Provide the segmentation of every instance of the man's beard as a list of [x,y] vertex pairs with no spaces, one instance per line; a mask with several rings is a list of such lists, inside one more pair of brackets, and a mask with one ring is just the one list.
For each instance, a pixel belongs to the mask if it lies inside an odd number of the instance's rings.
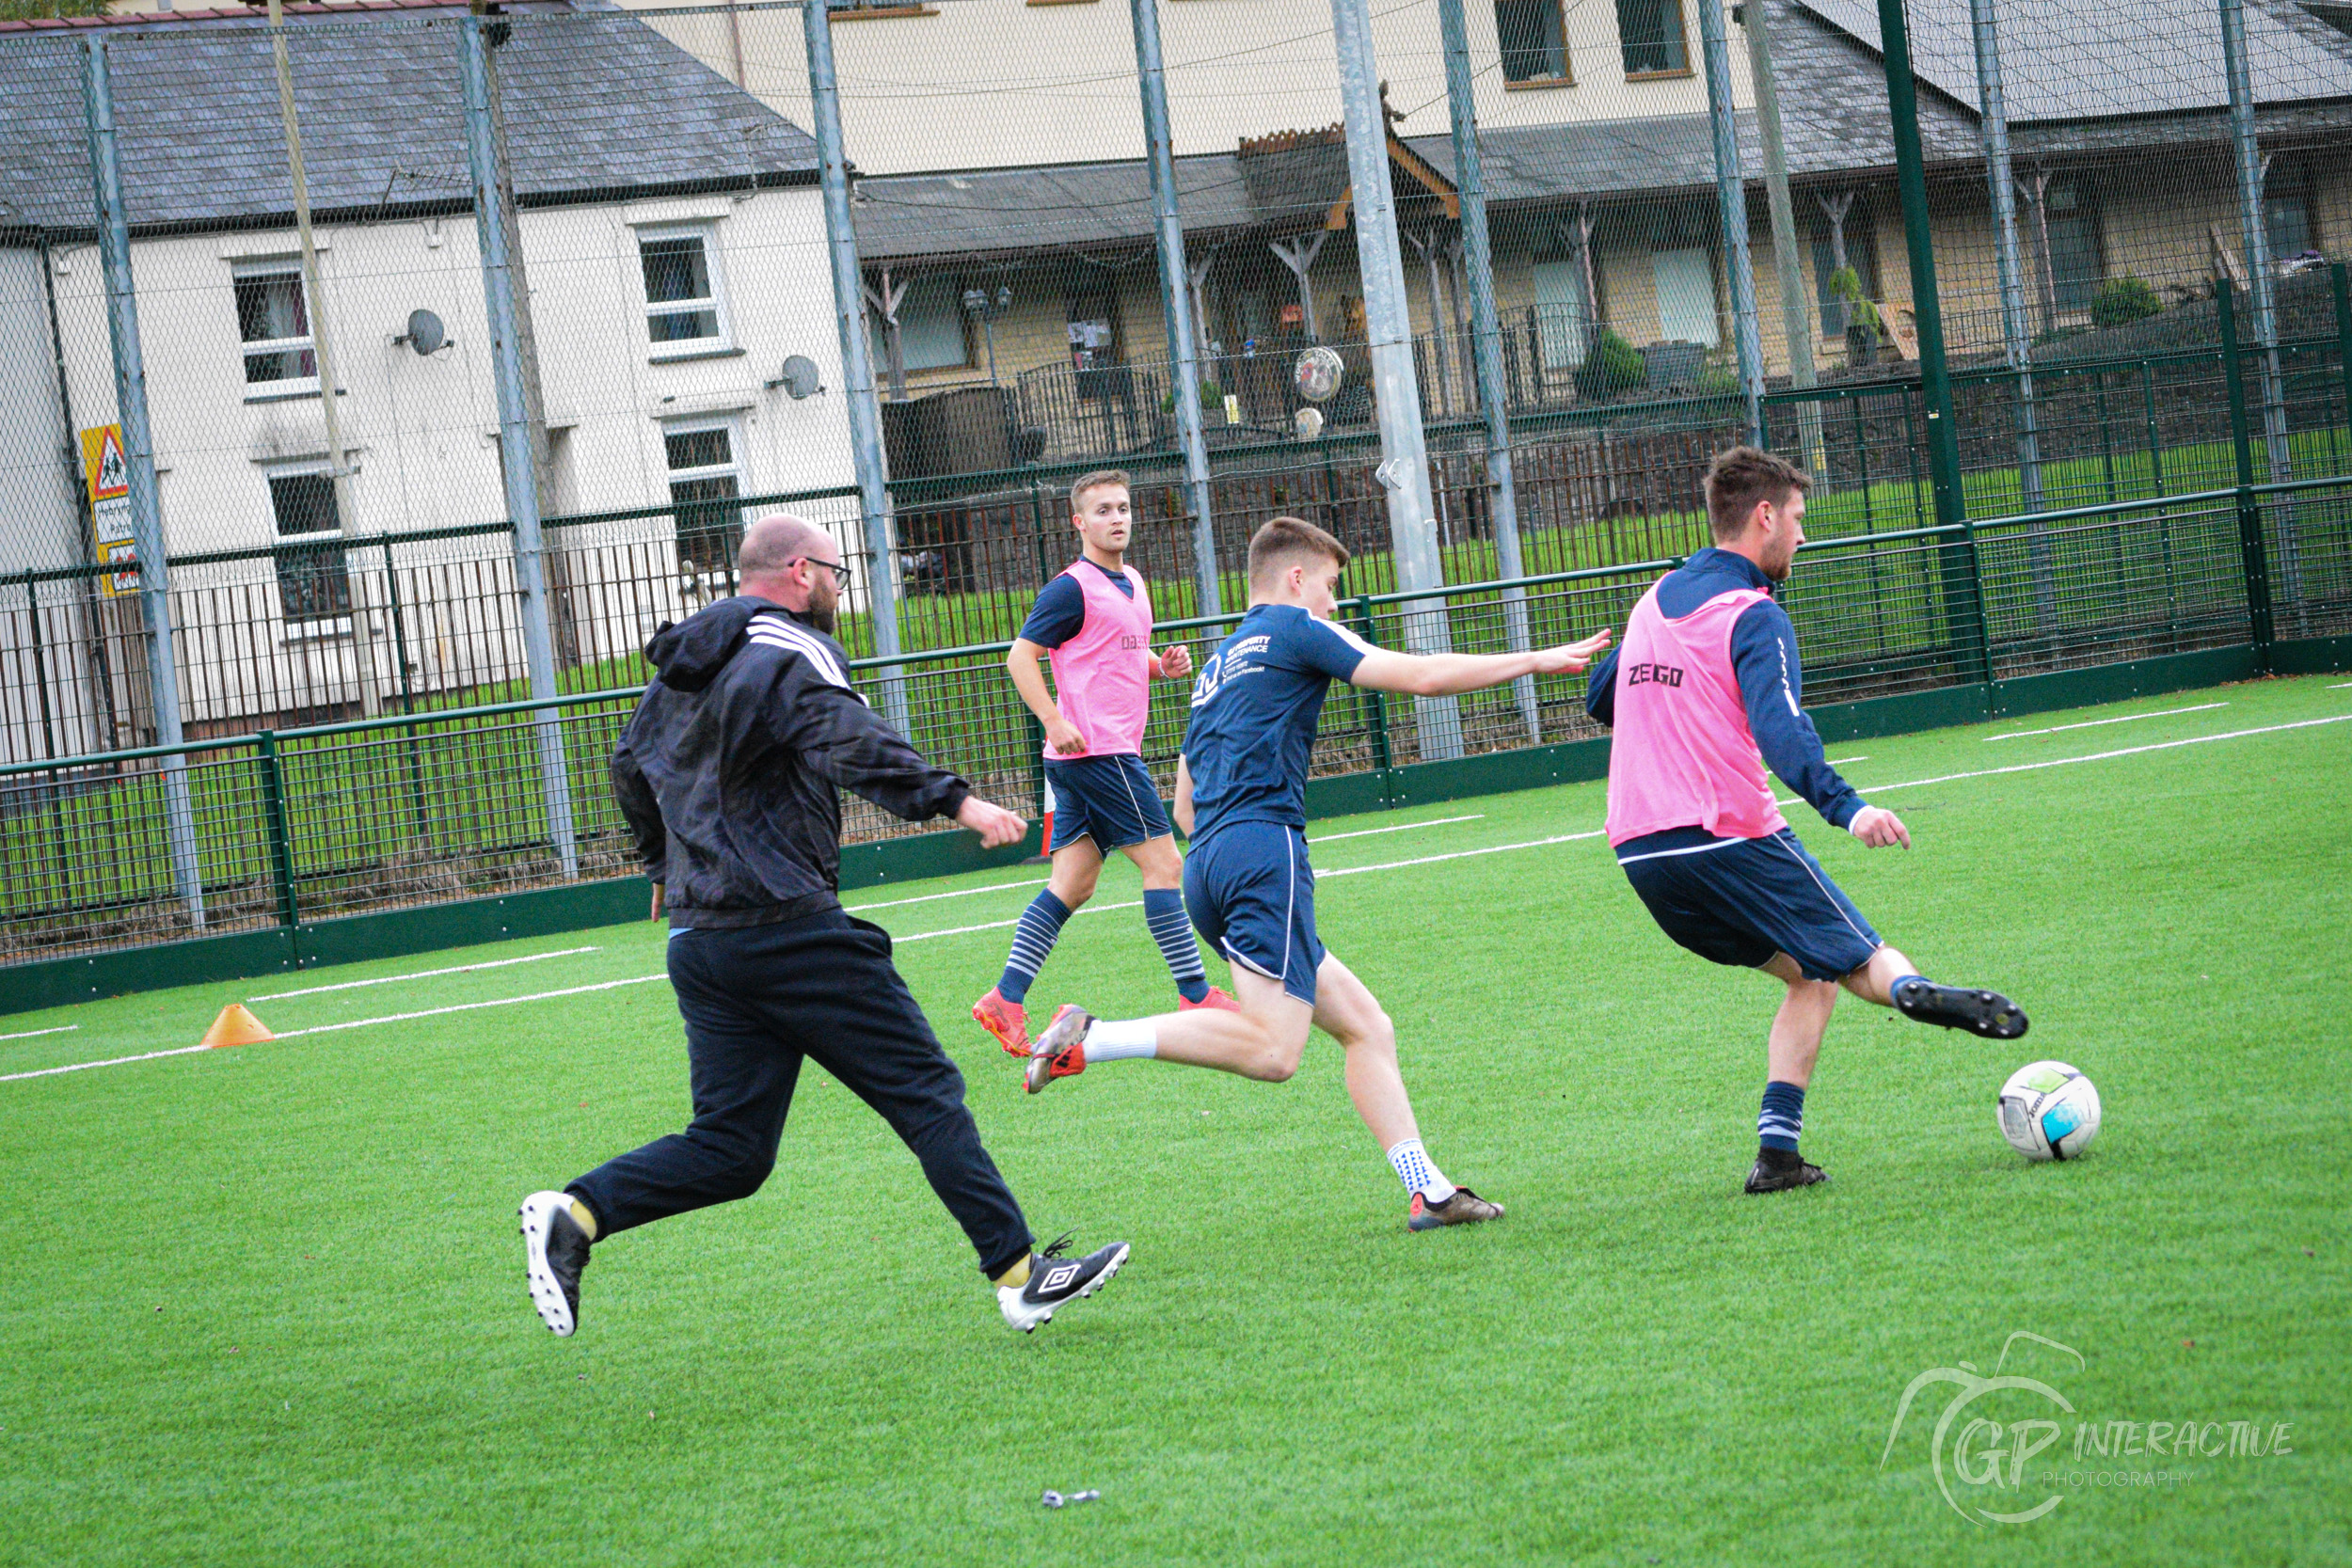
[[812,593],[809,606],[804,613],[809,624],[816,629],[830,636],[834,631],[836,621],[835,610],[837,603],[837,594],[826,594],[820,603],[818,594]]

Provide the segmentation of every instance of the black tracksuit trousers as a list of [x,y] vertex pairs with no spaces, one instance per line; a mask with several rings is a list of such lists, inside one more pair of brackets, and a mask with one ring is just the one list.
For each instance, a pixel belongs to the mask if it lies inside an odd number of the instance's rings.
[[606,1163],[566,1187],[596,1214],[599,1239],[655,1219],[751,1196],[769,1177],[803,1059],[811,1058],[885,1118],[918,1158],[934,1191],[965,1230],[990,1277],[1014,1266],[1033,1243],[1019,1207],[984,1148],[964,1101],[964,1083],[893,965],[888,933],[836,908],[800,920],[745,927],[675,931],[668,944],[668,970],[686,1025],[694,1116],[689,1128]]

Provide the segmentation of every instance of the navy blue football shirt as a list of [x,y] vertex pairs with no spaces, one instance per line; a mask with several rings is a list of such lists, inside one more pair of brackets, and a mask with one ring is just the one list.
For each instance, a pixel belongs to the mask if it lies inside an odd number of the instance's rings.
[[1262,821],[1304,828],[1304,785],[1319,718],[1332,680],[1347,680],[1374,647],[1354,634],[1295,605],[1256,605],[1200,669],[1192,693],[1190,721],[1182,750],[1193,785],[1196,842],[1228,821]]

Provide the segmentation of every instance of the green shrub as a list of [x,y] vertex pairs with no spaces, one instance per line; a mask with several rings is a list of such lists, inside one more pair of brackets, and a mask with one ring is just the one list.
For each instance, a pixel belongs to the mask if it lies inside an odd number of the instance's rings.
[[1830,291],[1836,296],[1849,305],[1849,331],[1858,326],[1867,334],[1868,345],[1874,351],[1883,337],[1883,322],[1874,305],[1866,295],[1855,270],[1850,265],[1834,271],[1830,280]]
[[2119,326],[2159,313],[2164,308],[2152,285],[2137,277],[2127,275],[2107,279],[2098,287],[2091,298],[2090,311],[2093,324],[2102,329]]
[[1696,380],[1693,389],[1700,396],[1723,396],[1740,393],[1741,388],[1738,373],[1734,369],[1719,364],[1710,364],[1702,371]]
[[1641,354],[1615,331],[1604,329],[1595,339],[1584,361],[1573,376],[1579,394],[1587,399],[1599,399],[1616,391],[1643,385],[1646,379],[1646,368]]

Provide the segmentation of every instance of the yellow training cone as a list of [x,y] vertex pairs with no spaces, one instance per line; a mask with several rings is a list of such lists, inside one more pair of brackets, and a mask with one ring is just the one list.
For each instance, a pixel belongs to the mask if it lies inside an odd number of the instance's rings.
[[276,1036],[243,1004],[230,1004],[223,1008],[199,1043],[207,1047],[229,1047],[272,1040]]

